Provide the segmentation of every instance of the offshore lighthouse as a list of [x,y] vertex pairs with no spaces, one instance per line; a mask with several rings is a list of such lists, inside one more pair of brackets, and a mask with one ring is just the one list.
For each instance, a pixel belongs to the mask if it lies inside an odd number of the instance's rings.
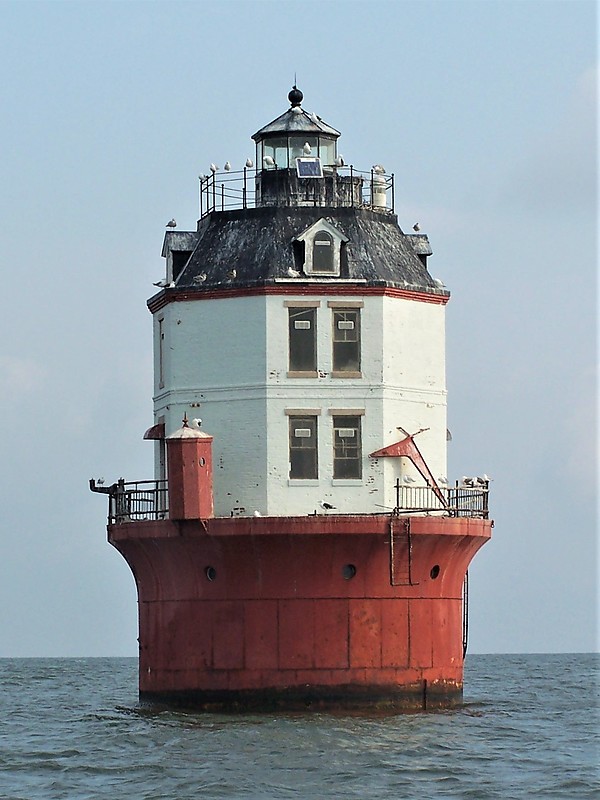
[[167,230],[163,248],[166,270],[160,291],[147,301],[154,320],[154,421],[144,436],[155,441],[155,480],[90,487],[109,494],[108,538],[130,565],[138,587],[140,700],[210,710],[333,709],[416,709],[451,705],[461,701],[466,632],[466,576],[470,560],[491,535],[486,478],[449,483],[446,477],[447,446],[444,315],[450,292],[431,277],[426,266],[432,252],[426,234],[402,232],[394,212],[394,179],[379,164],[364,172],[345,164],[337,148],[340,132],[302,108],[303,94],[294,86],[288,97],[291,107],[253,135],[257,155],[242,169],[215,167],[200,183],[200,217],[196,231]]

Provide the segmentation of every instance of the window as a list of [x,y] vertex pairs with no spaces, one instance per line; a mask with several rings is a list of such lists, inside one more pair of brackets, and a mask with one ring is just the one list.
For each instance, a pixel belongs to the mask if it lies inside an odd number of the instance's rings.
[[353,416],[341,415],[333,417],[334,439],[334,456],[333,479],[360,479],[362,475],[361,416]]
[[289,307],[289,372],[317,373],[316,307]]
[[317,427],[317,416],[289,416],[289,456],[290,470],[289,475],[290,479],[318,479]]
[[333,237],[326,231],[322,230],[315,234],[313,241],[313,245],[312,268],[313,272],[317,272],[334,273],[334,246]]
[[361,365],[360,354],[360,310],[356,308],[349,309],[339,308],[333,308],[333,373],[360,373]]

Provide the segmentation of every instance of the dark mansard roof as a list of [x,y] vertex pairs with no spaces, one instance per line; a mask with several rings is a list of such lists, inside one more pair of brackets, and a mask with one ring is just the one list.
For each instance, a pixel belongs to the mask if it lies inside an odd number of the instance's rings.
[[[200,221],[197,233],[191,235],[197,240],[188,261],[175,283],[177,289],[213,290],[220,287],[239,288],[272,284],[278,279],[289,279],[289,270],[299,268],[294,241],[318,220],[323,219],[332,225],[347,239],[340,275],[299,277],[293,279],[300,287],[304,281],[335,282],[340,279],[360,281],[361,285],[384,286],[413,289],[448,297],[449,292],[433,280],[426,268],[423,258],[432,252],[426,235],[407,235],[402,232],[393,214],[352,207],[261,207],[211,213]],[[181,236],[181,232],[167,232],[163,253],[170,245],[170,237]],[[180,249],[173,240],[174,250]]]

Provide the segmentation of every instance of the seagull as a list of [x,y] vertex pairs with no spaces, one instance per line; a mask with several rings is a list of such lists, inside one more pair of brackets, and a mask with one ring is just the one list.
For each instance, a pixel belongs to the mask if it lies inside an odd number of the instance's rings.
[[255,165],[254,164],[251,158],[247,158],[246,161],[245,165],[247,168],[251,168]]
[[235,279],[237,275],[237,272],[234,268],[227,273],[227,279],[231,281]]
[[198,283],[202,283],[207,280],[205,279],[207,278],[206,273],[200,273],[200,274],[196,276],[193,278],[193,282]]
[[200,181],[204,180],[205,176],[203,173],[200,173],[198,176],[198,177]]
[[442,476],[438,478],[438,481],[442,484],[447,484],[448,482],[447,478],[443,476]]
[[372,166],[372,168],[375,173],[380,175],[385,173],[385,169],[381,164],[377,164]]
[[213,174],[216,173],[218,171],[218,167],[213,163],[212,162],[210,166],[210,170]]
[[263,162],[265,166],[269,167],[275,165],[274,159],[270,156],[269,157],[268,155],[263,158]]
[[229,161],[226,161],[225,165],[224,166],[224,170],[228,172],[231,170],[231,165]]
[[302,108],[298,106],[295,106],[291,108],[292,113],[297,114],[295,115],[301,114],[303,113]]
[[418,222],[413,225],[413,230],[416,232],[420,231],[420,226]]
[[320,501],[320,506],[325,510],[332,510],[336,509],[336,507],[329,503],[325,501]]
[[103,485],[105,483],[105,479],[103,477],[99,477],[101,478],[96,479],[96,483],[99,485]]
[[435,277],[434,282],[438,287],[443,287],[445,286],[444,282],[440,279]]
[[473,486],[475,481],[474,482],[474,478],[465,476],[463,476],[461,482],[463,486]]
[[161,288],[166,288],[164,287],[168,286],[168,282],[165,280],[161,280],[157,282],[153,282],[153,285],[158,287]]
[[488,475],[484,473],[481,477],[478,476],[476,480],[477,480],[477,483],[484,485],[488,484],[491,480],[491,479]]
[[256,510],[255,510],[253,514],[256,517],[261,517],[262,515],[260,511]]
[[339,167],[343,167],[345,164],[343,156],[339,155],[336,160],[335,162],[335,166]]
[[293,269],[295,268],[290,267],[287,271],[288,276],[293,278],[302,276],[301,275],[301,273],[297,270]]
[[315,123],[315,124],[319,124],[320,121],[319,118],[316,113],[312,112],[310,116],[311,121]]
[[166,227],[171,228],[175,228],[177,225],[176,221],[173,217],[166,225]]
[[202,418],[195,418],[193,419],[192,419],[189,427],[198,430],[200,430],[202,422]]
[[403,478],[403,482],[406,483],[415,483],[416,481],[415,479],[410,476],[406,475]]
[[303,146],[303,152],[305,156],[310,156],[312,148],[308,142],[304,142],[306,143]]

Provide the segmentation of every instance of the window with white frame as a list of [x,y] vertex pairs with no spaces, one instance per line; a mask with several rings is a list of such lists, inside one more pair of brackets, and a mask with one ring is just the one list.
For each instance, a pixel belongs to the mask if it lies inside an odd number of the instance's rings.
[[333,446],[333,479],[361,479],[362,473],[361,415],[333,415],[333,422],[334,439]]
[[361,364],[360,308],[332,308],[333,336],[332,352],[334,373],[349,373],[360,374]]
[[308,415],[304,416],[290,415],[289,420],[289,462],[290,468],[289,475],[290,479],[318,479],[318,452],[317,429],[317,416]]
[[288,307],[289,329],[289,373],[316,373],[317,367],[317,307]]

